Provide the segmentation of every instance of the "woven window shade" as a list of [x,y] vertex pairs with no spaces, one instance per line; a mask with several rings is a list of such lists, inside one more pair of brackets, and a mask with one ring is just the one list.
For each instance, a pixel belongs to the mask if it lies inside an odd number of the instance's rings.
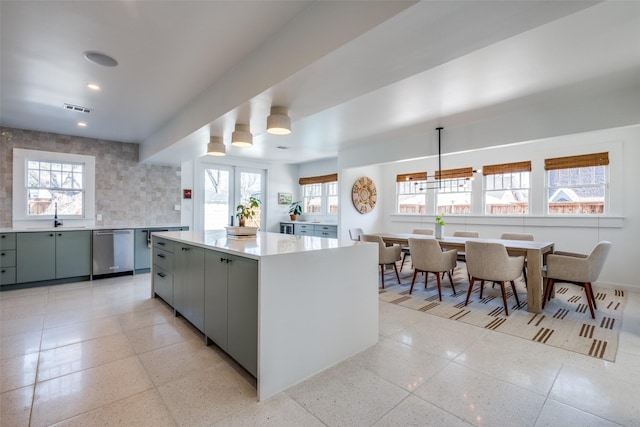
[[334,174],[319,176],[312,177],[302,178],[299,179],[299,184],[301,185],[305,185],[322,183],[333,182],[338,181],[338,173]]
[[398,174],[396,178],[396,182],[403,182],[412,180],[415,181],[422,181],[427,180],[427,172],[425,171],[426,172],[421,172],[405,174]]
[[584,155],[572,156],[557,158],[545,159],[545,170],[552,170],[573,168],[610,165],[609,164],[608,152],[599,153]]
[[521,172],[531,172],[531,161],[525,161],[523,162],[519,162],[503,164],[490,165],[482,167],[482,172],[484,176],[488,175],[508,173]]
[[442,174],[442,179],[462,179],[471,178],[473,175],[473,170],[472,166],[467,168],[463,168],[444,170],[435,172],[435,179],[440,179],[440,171]]

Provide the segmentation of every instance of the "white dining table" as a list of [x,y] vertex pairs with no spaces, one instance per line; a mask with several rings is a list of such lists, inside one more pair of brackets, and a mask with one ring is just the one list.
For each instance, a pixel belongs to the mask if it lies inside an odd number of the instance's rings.
[[[546,241],[535,241],[513,240],[445,236],[438,239],[441,247],[447,249],[455,249],[464,251],[466,241],[476,241],[500,243],[504,245],[511,255],[525,255],[527,262],[527,312],[540,313],[542,310],[542,301],[544,288],[546,280],[542,274],[545,263],[546,256],[554,251],[554,242]],[[373,233],[382,237],[386,244],[399,244],[404,246],[408,246],[408,238],[422,239],[427,238],[434,238],[433,236],[407,233]]]

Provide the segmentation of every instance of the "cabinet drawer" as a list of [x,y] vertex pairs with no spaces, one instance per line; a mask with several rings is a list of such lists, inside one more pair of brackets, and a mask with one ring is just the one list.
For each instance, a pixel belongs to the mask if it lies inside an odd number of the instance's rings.
[[298,229],[296,226],[295,233],[293,234],[300,235],[314,235],[314,231],[313,228],[307,229]]
[[171,271],[173,267],[173,253],[167,251],[162,249],[154,248],[153,264],[167,271]]
[[173,252],[173,242],[169,240],[157,237],[154,237],[154,247],[162,249],[168,252]]
[[0,234],[0,250],[15,250],[16,248],[16,240],[15,233],[3,233],[5,234]]
[[314,225],[304,224],[294,224],[295,230],[300,230],[298,231],[306,230],[313,231],[314,229]]
[[316,225],[315,228],[316,231],[328,232],[333,233],[337,233],[337,226],[329,225]]
[[337,232],[333,231],[328,231],[316,230],[314,235],[318,237],[331,238],[337,238]]
[[16,263],[16,257],[15,250],[2,250],[0,253],[0,267],[15,267]]
[[173,275],[165,270],[154,266],[153,281],[154,290],[155,294],[162,298],[167,303],[172,306],[174,305],[173,296]]
[[15,284],[16,282],[16,268],[14,267],[2,267],[4,268],[0,268],[0,285],[4,285]]

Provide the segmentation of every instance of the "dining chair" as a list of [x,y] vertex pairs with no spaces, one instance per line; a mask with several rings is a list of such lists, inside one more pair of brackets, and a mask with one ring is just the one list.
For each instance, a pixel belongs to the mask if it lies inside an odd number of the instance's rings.
[[360,241],[378,243],[379,251],[379,260],[378,260],[381,271],[381,286],[384,290],[384,281],[385,265],[392,264],[399,284],[400,282],[397,266],[396,262],[401,260],[401,249],[400,245],[386,246],[384,241],[381,236],[365,234],[360,234]]
[[[503,240],[513,240],[530,241],[534,241],[534,238],[533,234],[521,233],[511,233],[505,232],[507,233],[502,233],[500,239]],[[523,277],[526,287],[527,285],[527,273],[526,275],[527,263],[525,258],[522,273]]]
[[409,294],[412,293],[417,274],[419,272],[425,272],[425,290],[427,286],[428,273],[435,274],[437,283],[439,298],[442,302],[440,273],[448,273],[450,283],[453,291],[453,295],[456,295],[454,284],[452,277],[452,270],[456,267],[457,250],[451,249],[443,252],[437,239],[424,239],[410,238],[408,239],[411,256],[414,271]]
[[360,235],[364,234],[364,233],[362,228],[350,228],[349,231],[350,239],[354,241],[356,241],[360,240]]
[[[454,231],[452,235],[454,237],[464,237],[479,238],[479,232],[473,231]],[[458,261],[465,262],[466,264],[466,255],[464,251],[458,251],[457,258]],[[468,273],[468,277],[470,281],[470,276]]]
[[[412,234],[429,235],[433,235],[434,233],[434,229],[416,228],[412,230]],[[402,271],[403,267],[404,264],[407,256],[410,256],[410,251],[408,246],[402,246],[401,253],[402,251],[402,258],[400,271]]]
[[506,298],[505,282],[510,282],[516,302],[519,308],[520,304],[514,282],[514,280],[520,276],[525,258],[522,256],[513,257],[509,255],[504,245],[499,243],[476,241],[466,241],[465,246],[467,270],[470,276],[470,282],[465,303],[465,307],[468,303],[473,286],[476,280],[480,280],[480,298],[482,299],[484,284],[485,281],[491,281],[500,284],[505,313],[508,317],[508,310]]
[[550,299],[553,287],[556,282],[568,283],[576,285],[584,288],[587,302],[591,313],[591,317],[595,319],[595,314],[594,309],[597,309],[592,286],[592,282],[596,281],[598,278],[610,251],[612,244],[607,241],[600,241],[589,254],[584,254],[558,251],[548,255],[546,262],[546,276],[548,280],[542,305],[543,310],[546,303]]

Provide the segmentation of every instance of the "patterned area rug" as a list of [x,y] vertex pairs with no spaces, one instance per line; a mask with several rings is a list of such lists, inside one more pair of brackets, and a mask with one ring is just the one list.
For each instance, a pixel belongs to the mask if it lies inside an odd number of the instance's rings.
[[546,305],[542,313],[536,314],[527,312],[527,292],[522,277],[515,282],[520,304],[518,308],[510,284],[506,284],[509,315],[505,316],[499,284],[493,287],[491,282],[485,282],[483,298],[479,297],[480,285],[475,283],[468,305],[464,305],[469,284],[464,263],[458,263],[453,276],[456,295],[452,291],[448,277],[442,280],[442,301],[439,302],[435,275],[429,273],[426,291],[424,287],[424,275],[418,274],[412,295],[408,294],[413,272],[405,263],[404,271],[400,273],[401,285],[397,284],[395,276],[391,270],[385,271],[385,289],[379,289],[379,300],[438,316],[534,341],[610,361],[615,361],[623,309],[626,299],[623,291],[593,286],[597,307],[595,320],[591,318],[583,288],[573,285],[556,282],[556,295]]

